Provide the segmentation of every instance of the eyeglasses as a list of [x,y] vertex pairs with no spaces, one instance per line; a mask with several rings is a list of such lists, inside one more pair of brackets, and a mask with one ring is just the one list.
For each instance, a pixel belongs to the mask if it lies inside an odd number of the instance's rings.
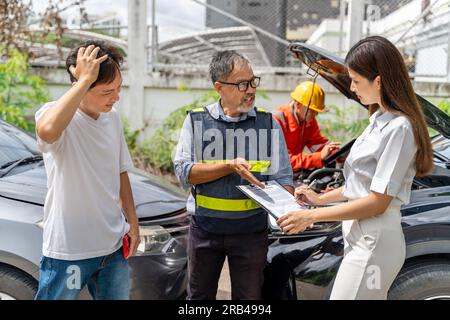
[[247,80],[241,81],[237,83],[226,82],[222,81],[217,81],[217,82],[228,85],[232,85],[237,86],[238,90],[241,92],[246,92],[248,89],[249,84],[252,88],[256,88],[259,86],[261,77],[254,77],[250,80]]

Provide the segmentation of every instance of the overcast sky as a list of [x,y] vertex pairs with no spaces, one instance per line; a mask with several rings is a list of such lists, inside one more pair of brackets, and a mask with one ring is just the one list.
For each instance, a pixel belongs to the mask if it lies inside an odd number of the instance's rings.
[[[204,30],[205,28],[205,11],[204,7],[190,0],[156,0],[156,22],[159,28],[159,35],[160,41],[187,33]],[[123,25],[127,25],[127,4],[128,0],[85,0],[85,7],[89,14],[101,14],[107,12],[116,12]],[[48,4],[48,0],[32,0],[33,6],[35,12],[41,12]],[[147,0],[148,24],[151,25],[151,12],[152,0]],[[66,0],[65,3],[70,2]]]

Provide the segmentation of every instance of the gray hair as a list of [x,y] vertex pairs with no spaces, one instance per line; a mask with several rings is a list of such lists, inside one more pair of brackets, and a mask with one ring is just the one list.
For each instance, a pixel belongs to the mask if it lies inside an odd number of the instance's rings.
[[216,53],[213,57],[209,67],[209,71],[211,79],[213,83],[220,80],[225,80],[233,71],[237,62],[241,65],[250,65],[250,61],[243,55],[240,54],[233,50],[227,50],[225,51],[221,51]]

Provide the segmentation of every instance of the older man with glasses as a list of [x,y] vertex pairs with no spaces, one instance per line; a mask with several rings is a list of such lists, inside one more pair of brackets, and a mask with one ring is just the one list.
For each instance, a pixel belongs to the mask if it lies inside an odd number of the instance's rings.
[[213,58],[210,67],[211,80],[220,97],[219,101],[206,107],[192,110],[185,120],[174,161],[176,174],[184,188],[192,187],[192,193],[188,201],[188,209],[191,204],[195,213],[191,220],[188,247],[188,299],[207,299],[212,300],[216,298],[218,282],[225,258],[228,257],[231,279],[232,299],[260,299],[263,281],[263,272],[268,247],[267,218],[265,211],[237,189],[236,185],[251,184],[264,188],[264,181],[275,180],[291,192],[293,191],[292,172],[286,145],[280,126],[267,111],[254,107],[256,90],[260,82],[260,78],[254,76],[250,63],[245,57],[234,51],[218,52]]

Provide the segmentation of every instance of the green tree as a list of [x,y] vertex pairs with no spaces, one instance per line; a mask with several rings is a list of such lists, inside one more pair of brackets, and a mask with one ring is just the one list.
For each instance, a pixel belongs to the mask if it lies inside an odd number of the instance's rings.
[[[0,55],[10,56],[10,50],[17,49],[31,57],[34,51],[29,49],[36,43],[47,43],[47,39],[53,39],[51,43],[55,44],[58,50],[60,59],[63,59],[63,49],[62,51],[64,30],[63,21],[60,14],[74,7],[78,9],[83,22],[89,21],[84,3],[87,0],[39,0],[43,6],[44,11],[38,15],[33,12],[32,0],[0,0],[0,41],[4,50]],[[35,25],[39,25],[39,31],[31,31],[28,24],[32,21]]]
[[0,63],[0,117],[5,120],[29,132],[34,132],[34,120],[28,116],[30,108],[37,106],[49,100],[49,93],[44,80],[38,77],[29,75],[29,64],[25,55],[14,49],[11,49],[9,58],[5,61]]

